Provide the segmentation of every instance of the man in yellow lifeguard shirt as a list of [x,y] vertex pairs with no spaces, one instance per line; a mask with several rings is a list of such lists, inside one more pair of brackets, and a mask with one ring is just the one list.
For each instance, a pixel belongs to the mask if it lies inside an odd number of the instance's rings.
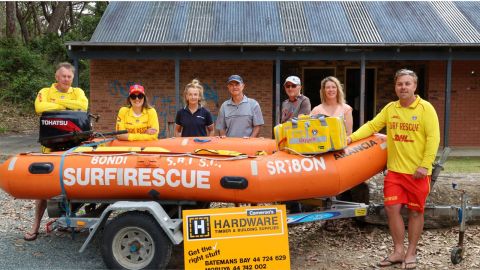
[[[416,254],[417,244],[422,233],[424,222],[424,206],[430,190],[430,178],[432,167],[440,141],[439,121],[434,107],[428,102],[414,94],[417,87],[417,76],[413,71],[402,69],[395,73],[395,91],[399,99],[386,105],[376,117],[362,126],[348,138],[348,143],[353,142],[369,136],[385,127],[387,131],[387,149],[388,153],[387,164],[388,171],[384,181],[384,203],[394,247],[393,252],[382,261],[377,266],[384,267],[402,263],[402,269],[413,269],[417,267],[417,259]],[[405,227],[400,211],[403,205],[407,205],[409,210],[408,229],[408,247],[405,251],[404,244]]]
[[[49,87],[41,89],[38,94],[35,101],[35,110],[38,115],[48,111],[71,110],[77,110],[86,111],[88,107],[88,101],[82,89],[71,87],[74,76],[74,68],[69,62],[64,62],[57,65],[55,76],[56,82]],[[47,200],[36,200],[35,205],[35,216],[31,231],[25,233],[24,238],[27,241],[34,241],[37,237],[41,221],[47,205]],[[51,151],[48,148],[42,147],[42,152],[46,153]]]
[[145,91],[143,86],[137,84],[130,86],[129,95],[127,98],[127,106],[120,109],[117,118],[116,130],[127,130],[128,134],[123,134],[117,135],[117,139],[122,140],[134,141],[137,140],[154,140],[158,139],[159,128],[158,117],[155,109],[148,104],[148,100],[145,94]]
[[74,67],[68,62],[58,64],[55,76],[57,83],[52,84],[50,87],[41,89],[39,92],[35,101],[35,111],[39,114],[48,111],[71,110],[77,110],[86,111],[88,107],[88,100],[83,90],[79,88],[71,87],[74,76]]

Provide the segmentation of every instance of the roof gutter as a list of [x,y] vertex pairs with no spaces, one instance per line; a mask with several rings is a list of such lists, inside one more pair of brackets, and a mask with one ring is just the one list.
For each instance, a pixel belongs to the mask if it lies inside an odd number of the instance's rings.
[[139,43],[117,42],[85,42],[73,41],[65,43],[69,49],[72,47],[229,47],[233,46],[244,47],[479,47],[480,43],[317,43],[313,44],[309,43],[237,43]]

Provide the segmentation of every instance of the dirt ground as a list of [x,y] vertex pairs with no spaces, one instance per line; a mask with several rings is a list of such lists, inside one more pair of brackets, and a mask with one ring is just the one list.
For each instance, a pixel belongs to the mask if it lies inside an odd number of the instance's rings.
[[[292,262],[292,269],[372,269],[379,268],[375,265],[390,253],[392,244],[387,227],[378,225],[371,225],[359,224],[352,220],[338,220],[333,222],[333,226],[326,226],[334,228],[328,230],[319,223],[311,223],[289,229],[290,247]],[[424,231],[422,238],[419,243],[418,254],[418,269],[480,269],[480,226],[467,226],[465,241],[465,254],[464,259],[459,265],[452,265],[450,258],[451,249],[458,243],[458,228],[433,229]]]

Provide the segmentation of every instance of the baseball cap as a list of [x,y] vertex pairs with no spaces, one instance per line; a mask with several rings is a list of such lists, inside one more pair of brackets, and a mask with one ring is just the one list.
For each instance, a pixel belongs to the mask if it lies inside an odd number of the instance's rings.
[[142,85],[136,84],[131,86],[130,85],[129,94],[129,95],[137,93],[145,94],[144,87]]
[[301,85],[301,81],[299,77],[295,76],[290,76],[288,77],[287,77],[284,83],[284,85],[288,82],[290,82],[296,85]]
[[228,78],[227,83],[227,84],[231,82],[232,81],[236,81],[243,84],[243,80],[241,76],[237,75],[232,75]]

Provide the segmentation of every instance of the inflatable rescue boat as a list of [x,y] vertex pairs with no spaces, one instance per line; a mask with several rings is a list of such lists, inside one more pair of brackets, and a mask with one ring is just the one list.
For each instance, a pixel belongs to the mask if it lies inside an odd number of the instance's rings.
[[[94,201],[99,200],[138,200],[152,199],[236,202],[255,203],[306,199],[316,197],[335,196],[367,180],[385,167],[387,154],[385,136],[378,134],[351,144],[343,150],[313,156],[297,155],[281,151],[273,152],[275,141],[267,139],[215,138],[185,138],[165,139],[149,142],[128,142],[114,141],[89,144],[67,150],[45,154],[39,153],[21,153],[5,161],[0,167],[0,188],[14,197],[25,199],[48,199],[61,195],[70,199]],[[217,150],[234,150],[226,152]]]
[[[94,139],[89,113],[81,112],[62,111],[45,113],[40,117],[40,133],[39,142],[45,147],[52,148],[51,153],[21,153],[5,161],[0,167],[0,188],[14,197],[25,199],[49,199],[61,197],[65,199],[90,201],[119,200],[175,200],[259,203],[335,196],[367,180],[385,167],[387,155],[385,136],[378,134],[346,146],[343,120],[323,117],[311,119],[306,116],[275,128],[277,140],[258,138],[253,139],[208,137],[196,138],[170,138],[153,141],[121,141],[104,138]],[[318,154],[304,155],[313,151]],[[317,151],[332,151],[321,154]]]

